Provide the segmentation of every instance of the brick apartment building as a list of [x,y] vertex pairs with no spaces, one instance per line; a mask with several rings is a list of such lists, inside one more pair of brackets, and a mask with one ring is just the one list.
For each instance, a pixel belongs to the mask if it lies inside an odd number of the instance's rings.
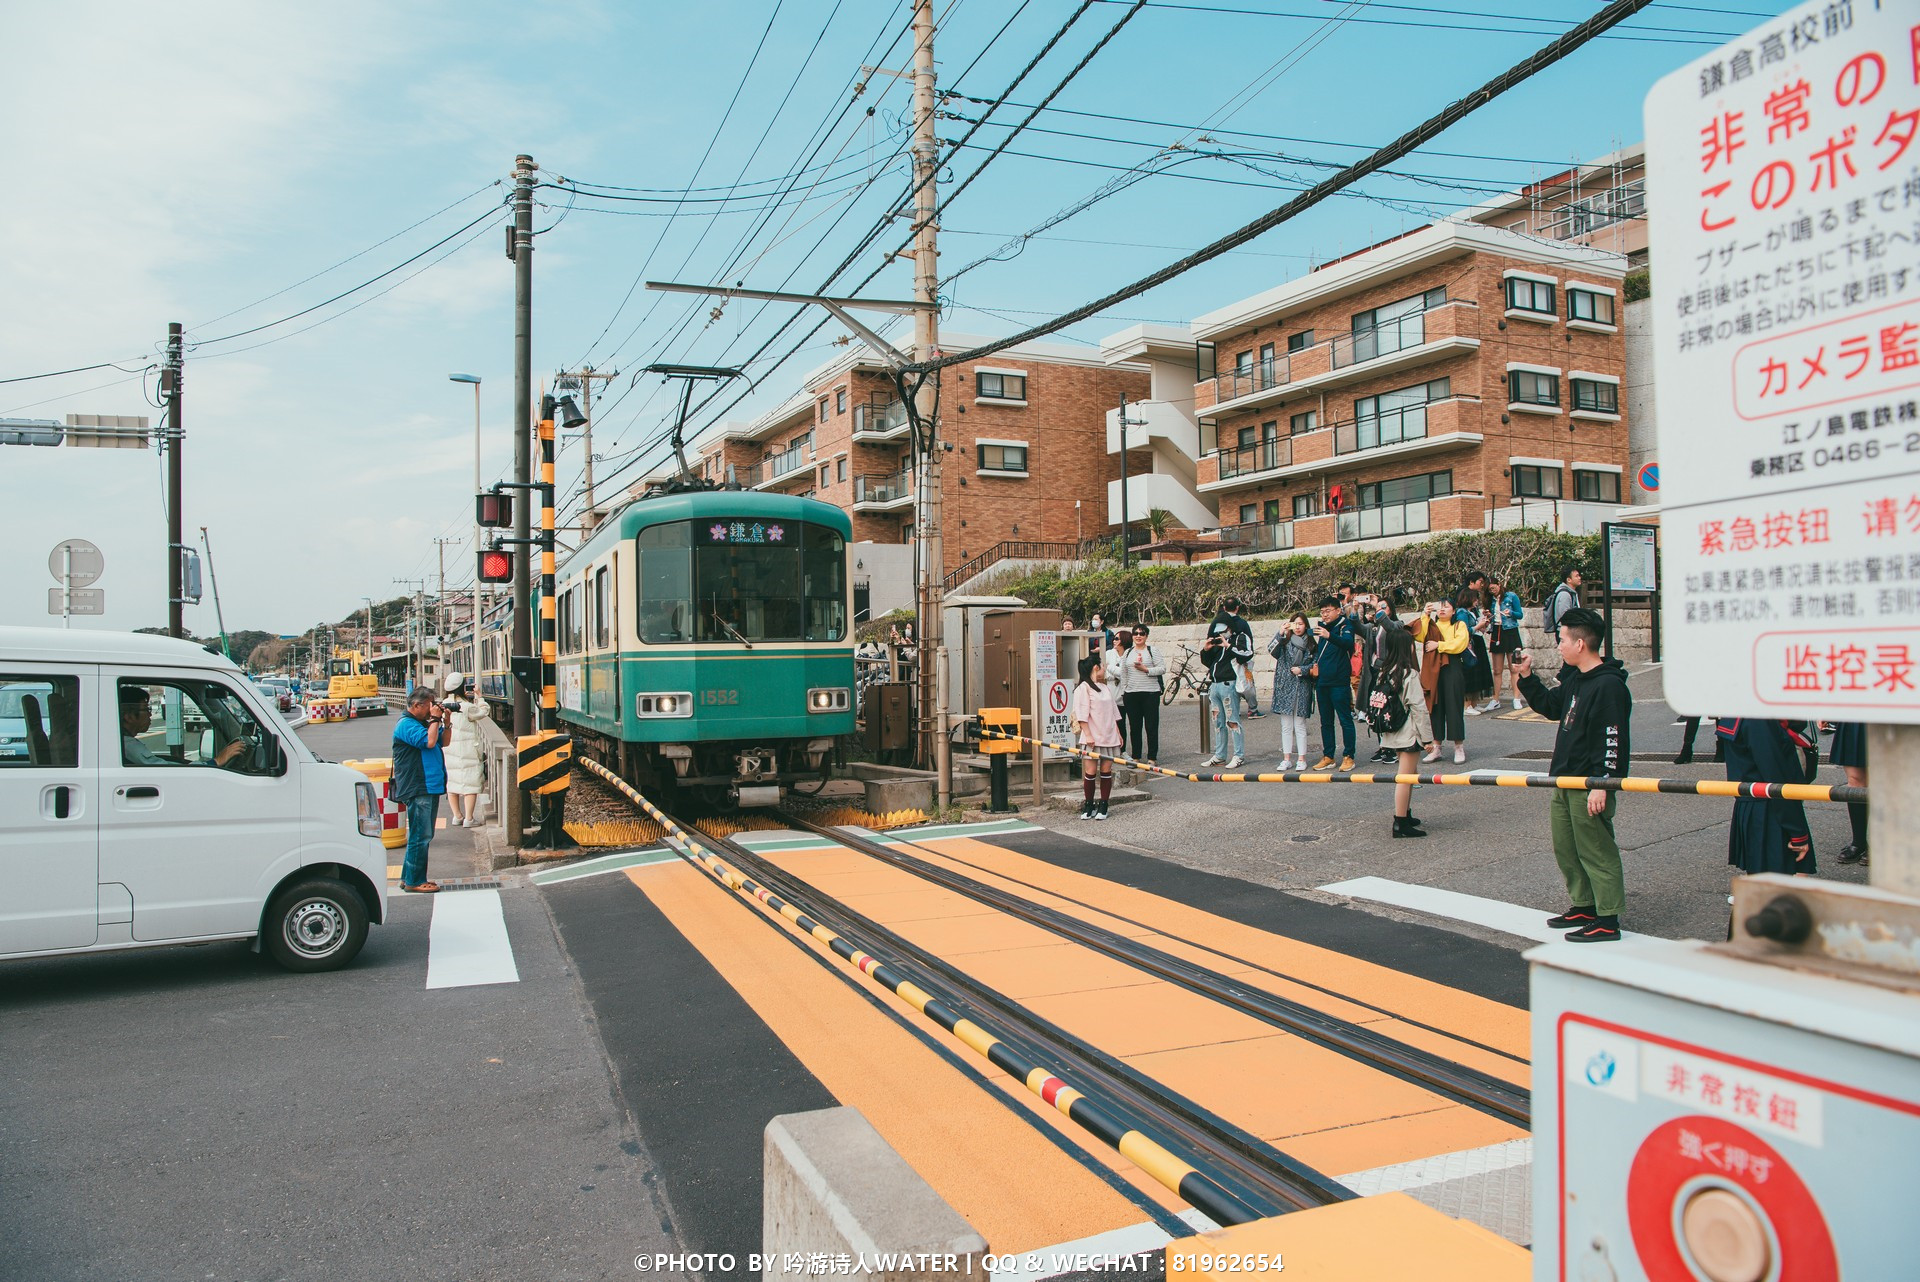
[[[1623,501],[1628,458],[1620,284],[1628,262],[1622,254],[1473,223],[1434,225],[1323,266],[1305,276],[1200,317],[1190,325],[1194,352],[1195,494],[1216,507],[1223,538],[1240,543],[1237,555],[1398,544],[1440,531],[1473,531],[1551,516],[1563,528],[1577,528]],[[1109,356],[1136,356],[1172,336],[1135,330],[1107,341]]]
[[[1109,532],[1108,484],[1119,476],[1119,459],[1107,450],[1107,413],[1122,397],[1145,398],[1148,372],[1138,364],[1115,364],[1062,345],[1033,342],[941,372],[939,437],[949,448],[943,463],[943,571],[950,572],[1005,541],[1075,542]],[[689,462],[699,474],[720,484],[733,479],[744,487],[816,497],[850,511],[855,542],[905,544],[913,538],[915,481],[907,416],[884,366],[865,349],[854,349],[804,377],[802,391],[752,422],[726,425]],[[948,334],[949,348],[974,347],[980,339]],[[1150,454],[1142,449],[1129,460],[1134,469],[1147,468]]]

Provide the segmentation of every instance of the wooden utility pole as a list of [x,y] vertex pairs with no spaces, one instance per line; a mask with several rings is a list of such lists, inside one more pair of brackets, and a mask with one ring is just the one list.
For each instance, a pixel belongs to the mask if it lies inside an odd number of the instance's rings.
[[[937,799],[943,808],[951,801],[951,768],[945,671],[947,659],[943,638],[944,566],[941,526],[943,449],[936,419],[937,383],[932,378],[922,383],[914,397],[921,461],[917,508],[920,569],[919,598],[920,609],[919,662],[921,722],[932,750],[921,755],[937,771]],[[923,304],[937,304],[938,258],[936,225],[938,149],[935,115],[937,105],[932,0],[915,0],[912,27],[914,42],[914,122],[913,173],[915,182],[914,299]],[[939,357],[938,310],[930,306],[914,313],[914,361],[930,361]]]

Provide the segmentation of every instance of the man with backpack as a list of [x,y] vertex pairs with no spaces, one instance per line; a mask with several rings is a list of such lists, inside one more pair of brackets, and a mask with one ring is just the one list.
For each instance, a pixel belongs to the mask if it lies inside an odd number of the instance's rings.
[[[1550,689],[1532,673],[1530,656],[1523,650],[1514,661],[1521,695],[1537,714],[1558,721],[1550,774],[1586,778],[1623,778],[1630,772],[1630,721],[1632,702],[1622,663],[1599,654],[1607,625],[1596,612],[1576,607],[1559,616],[1559,650],[1563,665],[1557,685]],[[1585,791],[1557,789],[1550,795],[1549,810],[1554,854],[1567,887],[1572,907],[1547,921],[1551,928],[1568,931],[1569,942],[1608,942],[1620,939],[1619,917],[1624,907],[1624,874],[1614,830],[1618,793],[1598,788]]]
[[1577,567],[1570,566],[1564,569],[1559,582],[1550,594],[1543,608],[1543,626],[1557,645],[1560,640],[1562,622],[1568,611],[1581,607],[1578,592],[1583,580],[1581,572]]

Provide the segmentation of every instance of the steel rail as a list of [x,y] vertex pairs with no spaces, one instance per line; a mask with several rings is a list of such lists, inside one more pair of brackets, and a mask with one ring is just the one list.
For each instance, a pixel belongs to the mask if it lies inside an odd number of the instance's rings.
[[782,812],[788,822],[906,871],[1269,1024],[1280,1027],[1328,1049],[1523,1128],[1530,1127],[1530,1090],[1277,995],[1249,988],[1220,973],[1018,895],[892,849],[874,840]]
[[[794,890],[795,880],[736,842],[689,832],[625,781],[590,758],[577,762],[611,784],[663,826],[683,859],[737,895],[772,910],[1023,1085],[1026,1089],[1218,1224],[1230,1224],[1349,1199],[1352,1191],[1112,1058],[813,887]],[[1181,1156],[1170,1143],[1213,1165],[1207,1170]]]
[[999,739],[1066,752],[1087,760],[1105,761],[1165,777],[1208,783],[1407,784],[1541,788],[1565,790],[1688,795],[1749,799],[1868,804],[1868,787],[1767,782],[1744,782],[1721,780],[1679,780],[1642,777],[1587,777],[1524,773],[1407,774],[1348,771],[1295,771],[1245,774],[1181,772],[1127,757],[1093,752],[1071,745],[1046,741],[984,726],[980,731],[982,739]]

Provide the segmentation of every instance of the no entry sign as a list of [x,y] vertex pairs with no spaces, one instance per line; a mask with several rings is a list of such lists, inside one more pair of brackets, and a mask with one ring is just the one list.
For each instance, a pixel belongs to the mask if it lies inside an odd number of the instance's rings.
[[1649,224],[1665,560],[1666,689],[1681,711],[1704,714],[1842,716],[1920,724],[1920,345],[1920,57],[1920,31],[1912,5],[1804,3],[1659,81],[1646,98]]

